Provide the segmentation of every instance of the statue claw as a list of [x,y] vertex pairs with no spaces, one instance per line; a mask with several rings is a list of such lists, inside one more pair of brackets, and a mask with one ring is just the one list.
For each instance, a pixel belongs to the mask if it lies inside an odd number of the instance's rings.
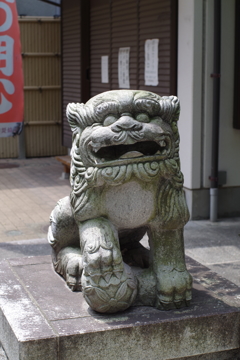
[[113,274],[118,278],[116,279],[120,279],[122,277],[123,271],[114,271]]
[[106,282],[106,283],[110,283],[109,282],[112,276],[112,273],[105,273],[103,276],[103,277]]

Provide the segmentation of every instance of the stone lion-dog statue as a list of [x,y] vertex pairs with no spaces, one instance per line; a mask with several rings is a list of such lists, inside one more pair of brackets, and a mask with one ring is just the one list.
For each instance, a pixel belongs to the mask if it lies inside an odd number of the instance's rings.
[[[60,200],[51,214],[48,239],[53,249],[53,262],[55,270],[64,278],[69,288],[74,291],[81,290],[85,299],[91,308],[100,313],[111,313],[124,310],[133,305],[146,305],[166,310],[188,306],[191,299],[192,278],[186,268],[184,251],[183,228],[189,217],[183,190],[183,176],[180,170],[179,151],[179,135],[177,125],[180,109],[178,98],[174,96],[162,97],[150,92],[138,90],[113,90],[95,96],[86,103],[70,103],[67,107],[67,117],[73,133],[70,178],[72,190],[70,196]],[[150,250],[141,245],[140,241],[147,232]]]

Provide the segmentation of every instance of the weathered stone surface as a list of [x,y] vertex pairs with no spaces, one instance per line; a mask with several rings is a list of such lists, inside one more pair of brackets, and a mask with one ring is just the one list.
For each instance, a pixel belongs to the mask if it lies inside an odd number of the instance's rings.
[[240,351],[238,350],[233,350],[231,351],[221,352],[210,354],[191,357],[185,357],[178,360],[240,360]]
[[7,360],[7,357],[5,352],[0,343],[0,360]]
[[51,249],[45,238],[41,238],[43,239],[23,240],[18,241],[4,242],[0,243],[0,261],[5,259],[6,258],[16,258],[29,256],[42,255],[47,255],[51,254]]
[[56,276],[51,264],[51,256],[42,256],[10,260],[0,263],[0,273],[5,275],[0,277],[0,340],[10,360],[48,359],[69,360],[96,360],[100,359],[133,360],[157,359],[170,360],[237,360],[240,349],[240,289],[235,285],[216,275],[206,268],[187,257],[187,265],[194,277],[193,298],[190,307],[167,311],[160,311],[153,307],[145,306],[132,307],[120,313],[114,314],[100,314],[90,309],[85,301],[81,292],[70,292],[62,278]]
[[[183,226],[188,221],[189,215],[183,190],[183,176],[180,170],[179,151],[179,135],[177,125],[180,109],[178,98],[174,96],[164,97],[143,90],[114,90],[97,95],[84,104],[69,104],[67,108],[67,117],[73,133],[73,140],[71,154],[71,173],[70,180],[72,188],[71,195],[60,200],[51,215],[51,224],[49,228],[48,239],[53,248],[53,263],[56,271],[63,276],[71,290],[82,290],[85,299],[91,308],[101,313],[112,313],[125,310],[132,305],[141,305],[152,306],[162,310],[166,310],[188,306],[192,297],[191,292],[192,279],[185,266],[183,238]],[[140,245],[140,240],[147,231],[149,239],[150,251]]]
[[53,330],[43,317],[40,310],[34,303],[33,299],[28,295],[27,290],[24,284],[22,285],[18,277],[14,272],[14,267],[10,266],[7,261],[2,261],[0,269],[0,340],[10,360],[23,358],[34,360],[41,356],[46,358],[56,359],[57,340]]

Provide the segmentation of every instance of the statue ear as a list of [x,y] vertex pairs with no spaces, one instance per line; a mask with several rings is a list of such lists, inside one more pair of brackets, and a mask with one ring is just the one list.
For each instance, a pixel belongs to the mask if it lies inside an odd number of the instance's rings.
[[70,126],[72,131],[73,131],[77,128],[83,128],[84,126],[84,117],[85,113],[84,108],[84,104],[82,103],[69,103],[67,106],[66,111],[66,115]]
[[174,96],[170,96],[172,104],[172,105],[174,109],[172,117],[172,121],[176,121],[176,123],[179,119],[180,111],[180,102],[178,98],[179,97]]
[[174,121],[178,121],[180,110],[180,104],[179,100],[176,96],[172,96],[166,97],[168,96],[163,96],[160,101],[161,112],[160,112],[162,117],[164,121],[168,122],[170,124]]

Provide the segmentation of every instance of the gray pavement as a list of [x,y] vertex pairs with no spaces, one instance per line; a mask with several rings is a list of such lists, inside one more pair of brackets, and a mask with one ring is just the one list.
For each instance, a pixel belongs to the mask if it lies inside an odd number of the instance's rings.
[[39,158],[22,160],[14,159],[0,159],[0,242],[8,242],[16,240],[22,240],[42,238],[46,237],[46,234],[49,223],[49,215],[59,199],[69,194],[70,190],[69,180],[61,178],[63,167],[54,157],[47,157],[45,158]]
[[240,286],[240,218],[233,218],[229,219],[219,219],[219,221],[215,223],[203,220],[199,221],[190,221],[185,227],[185,253],[197,261],[211,269],[213,271]]
[[[51,249],[47,242],[47,231],[49,220],[49,216],[51,211],[59,199],[69,194],[70,190],[69,181],[61,178],[63,169],[61,164],[54,158],[39,158],[35,159],[18,160],[16,159],[10,160],[1,159],[0,164],[14,164],[19,166],[12,168],[0,168],[0,259],[40,255],[46,255],[51,253]],[[185,251],[187,255],[231,281],[240,286],[240,218],[234,218],[230,219],[220,219],[216,224],[206,220],[196,221],[190,221],[185,227]],[[145,236],[143,243],[147,244],[147,240]]]

